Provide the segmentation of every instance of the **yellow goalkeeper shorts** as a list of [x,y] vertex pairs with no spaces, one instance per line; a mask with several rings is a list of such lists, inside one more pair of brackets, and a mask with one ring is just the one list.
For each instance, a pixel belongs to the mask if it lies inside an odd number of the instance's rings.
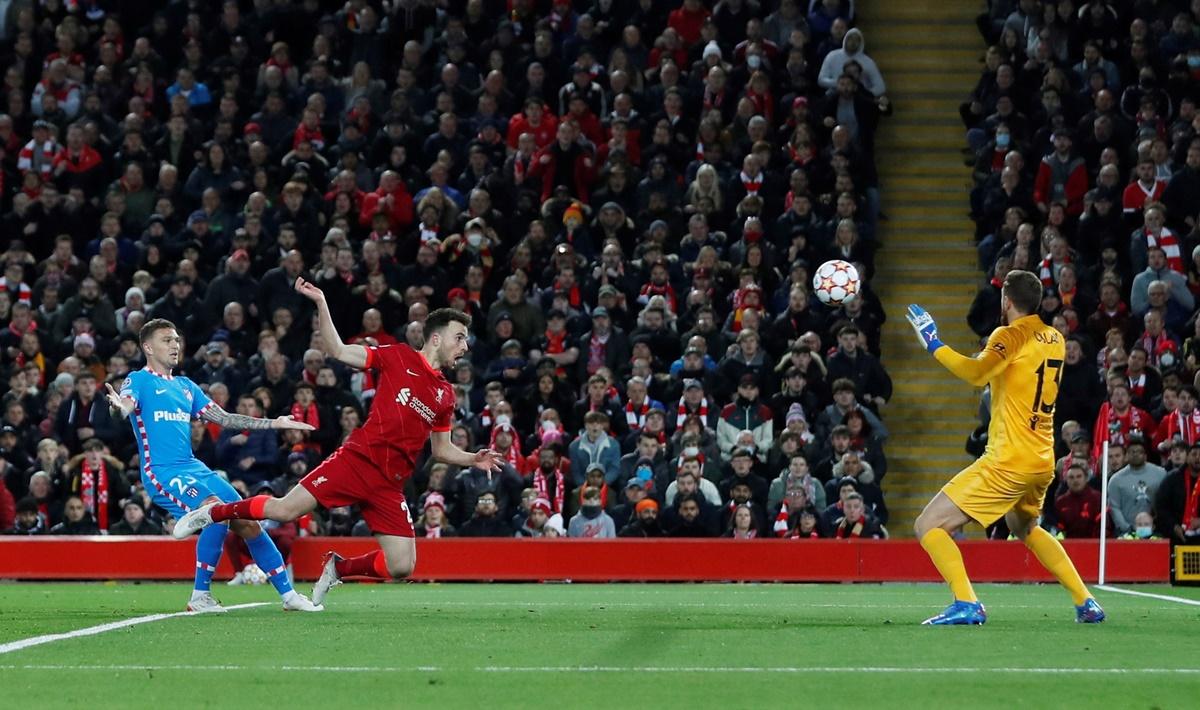
[[991,525],[1011,510],[1015,510],[1025,517],[1036,520],[1041,513],[1044,497],[1054,478],[1053,470],[1043,473],[1027,473],[1007,471],[997,468],[986,458],[981,458],[955,476],[941,489],[962,511],[985,527]]

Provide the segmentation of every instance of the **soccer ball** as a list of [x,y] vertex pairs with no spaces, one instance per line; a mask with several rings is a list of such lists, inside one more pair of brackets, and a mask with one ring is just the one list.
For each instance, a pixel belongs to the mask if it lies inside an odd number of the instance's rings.
[[267,583],[268,579],[267,575],[256,564],[252,563],[245,567],[242,572],[244,584],[255,585],[261,585]]
[[830,306],[838,306],[853,300],[857,297],[860,290],[860,278],[856,269],[851,263],[841,260],[831,260],[822,264],[816,271],[813,277],[813,288],[821,303]]

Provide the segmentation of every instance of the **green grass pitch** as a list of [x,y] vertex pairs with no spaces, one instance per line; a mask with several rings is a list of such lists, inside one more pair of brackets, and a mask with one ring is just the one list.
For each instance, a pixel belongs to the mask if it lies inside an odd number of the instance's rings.
[[[177,617],[0,654],[0,690],[8,707],[270,707],[623,708],[962,707],[1075,707],[1152,708],[1195,707],[1200,681],[1200,657],[1195,653],[1200,607],[1097,591],[1110,620],[1101,626],[1076,625],[1067,593],[1054,586],[979,585],[978,590],[991,615],[986,627],[930,628],[917,625],[949,601],[941,585],[771,585],[725,584],[633,585],[506,584],[408,585],[346,585],[333,591],[322,614],[283,614],[270,587],[213,588],[226,605],[270,600],[271,605],[197,617]],[[11,584],[0,586],[0,643],[136,617],[181,610],[189,584]],[[1198,589],[1134,587],[1199,600]]]

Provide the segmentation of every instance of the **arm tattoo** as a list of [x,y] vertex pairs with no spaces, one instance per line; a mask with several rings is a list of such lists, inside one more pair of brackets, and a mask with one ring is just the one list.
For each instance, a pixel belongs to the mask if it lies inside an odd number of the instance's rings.
[[230,429],[241,429],[258,430],[271,429],[273,425],[273,420],[227,412],[218,406],[214,405],[202,410],[200,414],[201,418],[217,424],[223,428]]

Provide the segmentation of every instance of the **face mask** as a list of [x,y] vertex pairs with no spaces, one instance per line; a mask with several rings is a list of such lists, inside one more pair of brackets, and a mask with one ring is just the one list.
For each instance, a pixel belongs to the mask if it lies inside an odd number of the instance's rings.
[[511,423],[511,419],[509,415],[505,414],[500,414],[495,417],[495,425],[500,426],[507,425]]
[[643,481],[648,481],[651,479],[652,473],[650,468],[644,466],[637,469],[637,478]]
[[1011,134],[996,134],[996,145],[1001,148],[1005,148],[1010,145],[1011,138]]
[[1140,539],[1147,539],[1151,537],[1153,530],[1151,526],[1137,526],[1136,529],[1136,536]]
[[699,455],[700,451],[698,447],[692,446],[693,447],[688,447],[683,450],[684,456],[688,458],[694,458]]
[[474,249],[478,249],[482,243],[483,239],[483,235],[478,232],[471,232],[467,234],[467,241],[470,247]]
[[592,519],[598,517],[601,512],[601,508],[599,504],[586,504],[581,506],[580,511],[584,516],[585,518]]
[[752,55],[747,58],[747,62],[748,66],[752,69],[757,69],[761,66],[762,60],[760,56],[756,55]]
[[1174,355],[1170,352],[1166,352],[1161,355],[1159,365],[1164,368],[1170,368],[1173,364],[1175,359]]
[[1187,63],[1190,69],[1200,68],[1200,54],[1195,56],[1189,56],[1187,59]]

